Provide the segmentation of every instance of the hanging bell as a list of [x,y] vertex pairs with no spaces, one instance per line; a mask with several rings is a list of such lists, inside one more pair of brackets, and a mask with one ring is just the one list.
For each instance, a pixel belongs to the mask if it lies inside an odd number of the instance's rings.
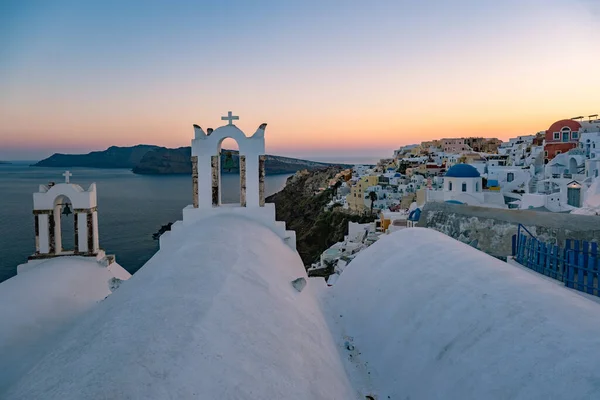
[[73,213],[69,207],[69,203],[66,203],[64,206],[62,213],[63,215],[67,216]]

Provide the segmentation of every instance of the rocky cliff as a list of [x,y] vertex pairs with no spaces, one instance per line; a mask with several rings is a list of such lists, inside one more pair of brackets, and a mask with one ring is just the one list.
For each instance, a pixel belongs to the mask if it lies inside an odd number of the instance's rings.
[[147,152],[137,164],[133,168],[133,172],[137,174],[191,174],[192,169],[191,164],[191,147],[184,147],[173,149],[169,149],[160,147]]
[[[67,154],[55,154],[50,157],[35,164],[33,166],[66,168],[73,167],[112,168],[131,168],[136,174],[191,174],[191,147],[184,147],[172,149],[157,146],[143,145],[129,147],[111,147],[106,150],[77,155]],[[267,155],[265,167],[267,174],[275,174],[294,173],[300,170],[318,168],[330,165],[329,164],[278,156]],[[221,157],[224,172],[239,173],[239,155],[237,151],[231,150],[223,150]]]
[[[144,174],[191,174],[191,147],[183,147],[175,149],[158,148],[148,152],[133,169],[133,173]],[[329,164],[272,155],[267,155],[265,165],[266,175],[279,174],[294,173],[300,170],[320,168],[329,165]],[[227,173],[239,173],[239,153],[235,150],[227,150],[223,149],[221,156],[221,163],[223,171]]]
[[63,154],[57,153],[44,160],[38,162],[33,166],[46,167],[58,167],[62,168],[77,167],[104,168],[133,168],[139,163],[146,153],[158,148],[158,146],[148,145],[138,145],[130,147],[122,147],[112,146],[103,151],[97,151],[86,154]]
[[346,214],[339,210],[325,211],[325,207],[332,197],[332,191],[328,189],[319,193],[319,188],[327,187],[330,179],[334,178],[335,174],[341,171],[343,167],[331,166],[325,168],[321,168],[311,171],[301,171],[289,178],[285,187],[282,191],[267,198],[267,202],[275,203],[277,220],[286,222],[287,228],[295,231],[297,239],[297,249],[305,265],[309,266],[319,258],[322,252],[335,243],[343,240],[348,231],[348,222],[371,222],[373,218]]

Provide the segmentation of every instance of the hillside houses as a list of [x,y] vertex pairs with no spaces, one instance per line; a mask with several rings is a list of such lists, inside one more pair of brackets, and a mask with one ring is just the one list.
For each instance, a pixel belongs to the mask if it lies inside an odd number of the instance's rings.
[[[548,129],[527,135],[521,135],[504,142],[494,138],[490,139],[478,137],[452,138],[424,141],[419,144],[406,145],[393,152],[394,158],[383,159],[375,166],[358,165],[353,168],[351,176],[345,175],[343,186],[333,203],[341,204],[346,212],[363,213],[405,209],[415,200],[421,205],[428,201],[454,202],[480,206],[519,209],[533,209],[555,212],[570,212],[582,206],[586,191],[594,179],[600,176],[600,120],[593,114],[584,122],[582,117],[559,120],[551,124]],[[454,175],[450,181],[448,173],[455,165],[467,165],[473,168],[478,175],[469,170],[466,179],[477,178],[479,183],[455,181],[464,177]]]

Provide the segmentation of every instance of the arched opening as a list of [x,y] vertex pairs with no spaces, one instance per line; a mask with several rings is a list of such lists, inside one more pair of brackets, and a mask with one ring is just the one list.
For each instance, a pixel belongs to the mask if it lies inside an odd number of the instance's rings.
[[245,157],[239,155],[239,145],[235,139],[228,137],[221,140],[218,149],[219,160],[218,175],[219,183],[219,204],[245,204],[245,172]]
[[569,142],[571,134],[571,129],[567,127],[565,127],[561,129],[562,138],[562,142]]
[[577,162],[575,158],[573,157],[571,157],[569,161],[569,173],[574,174],[578,173],[577,172]]
[[75,226],[77,222],[72,203],[70,199],[67,196],[61,195],[55,199],[54,204],[53,218],[54,228],[54,249],[56,254],[75,252],[76,250],[76,234],[77,230]]

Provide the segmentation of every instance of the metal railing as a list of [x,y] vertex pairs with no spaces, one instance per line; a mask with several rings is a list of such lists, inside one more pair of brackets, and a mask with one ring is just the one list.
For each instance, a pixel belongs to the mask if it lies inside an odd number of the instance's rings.
[[518,263],[534,271],[562,282],[567,287],[596,296],[600,296],[600,255],[597,243],[570,239],[566,240],[563,248],[556,244],[540,241],[523,226],[519,225],[517,234],[513,236],[513,256]]

